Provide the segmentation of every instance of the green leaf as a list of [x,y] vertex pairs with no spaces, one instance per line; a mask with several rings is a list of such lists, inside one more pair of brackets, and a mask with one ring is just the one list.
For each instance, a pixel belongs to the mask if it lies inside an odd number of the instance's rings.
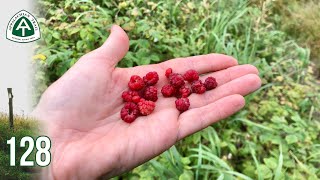
[[83,41],[79,41],[76,43],[76,47],[78,51],[82,49],[84,44]]
[[46,60],[47,65],[50,66],[55,62],[58,60],[57,55],[50,55],[52,56],[48,56]]
[[272,171],[266,166],[264,165],[260,165],[259,168],[261,175],[264,179],[267,179],[272,177],[273,175]]
[[287,124],[287,122],[285,118],[286,117],[282,117],[274,116],[271,118],[271,121],[275,123],[282,124],[282,123]]
[[80,32],[80,36],[84,41],[87,37],[87,33],[88,33],[86,29],[81,29]]
[[263,160],[267,167],[272,168],[270,169],[275,169],[277,166],[277,160],[275,158],[271,157],[272,158],[264,158]]
[[280,151],[278,164],[276,170],[274,174],[275,174],[274,180],[279,180],[281,177],[282,173],[283,159],[282,144],[280,144],[279,147],[279,151]]
[[298,142],[298,139],[296,135],[289,135],[287,136],[286,136],[285,140],[286,140],[288,144],[292,144]]
[[150,58],[147,58],[143,57],[141,58],[137,61],[138,65],[145,65],[150,64]]
[[194,178],[193,177],[193,173],[190,171],[184,171],[183,174],[182,173],[179,177],[179,180],[193,180]]
[[160,60],[159,56],[155,55],[157,54],[152,54],[150,57],[151,61],[155,62],[159,62]]
[[234,144],[230,143],[229,142],[228,147],[232,154],[236,154],[237,150],[236,146]]
[[[251,178],[245,175],[238,172],[232,171],[226,171],[226,173],[233,175],[245,180],[253,180]],[[233,179],[233,178],[234,177],[230,178]]]
[[52,35],[51,34],[47,34],[45,37],[45,40],[47,44],[51,44],[50,43],[52,39]]
[[80,29],[78,28],[73,28],[69,31],[68,35],[72,35],[80,31]]
[[189,165],[191,162],[189,158],[187,157],[183,157],[182,159],[181,157],[181,162],[185,165]]
[[56,31],[53,33],[52,34],[52,35],[54,38],[59,40],[60,38],[60,33]]

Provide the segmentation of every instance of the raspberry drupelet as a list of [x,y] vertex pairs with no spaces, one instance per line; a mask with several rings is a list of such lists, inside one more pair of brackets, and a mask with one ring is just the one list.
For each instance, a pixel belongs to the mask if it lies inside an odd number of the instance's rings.
[[137,105],[131,102],[127,102],[122,109],[121,108],[120,115],[122,120],[128,123],[132,123],[139,115],[139,110]]
[[150,86],[154,85],[158,82],[159,78],[158,73],[154,71],[152,72],[148,72],[143,78],[145,85]]
[[164,97],[171,97],[175,95],[176,91],[176,89],[170,84],[166,84],[168,85],[164,85],[161,90],[161,94],[162,93]]
[[140,112],[140,114],[144,115],[148,115],[152,113],[154,111],[155,107],[155,103],[153,101],[149,101],[142,98],[138,104],[138,108]]
[[128,86],[131,90],[135,90],[137,91],[142,89],[142,87],[143,89],[145,85],[143,79],[141,77],[137,75],[133,75],[133,77],[132,75],[128,84]]
[[203,94],[206,90],[205,86],[204,85],[201,80],[197,80],[193,82],[191,87],[193,92],[199,94]]
[[182,75],[177,73],[172,73],[169,77],[169,81],[172,86],[176,88],[179,88],[185,84],[185,83],[184,79]]
[[204,85],[206,89],[206,90],[210,90],[215,89],[218,85],[215,78],[213,77],[209,77],[205,79]]
[[128,91],[124,91],[122,94],[122,97],[125,102],[131,102],[138,103],[140,99],[139,93],[137,91],[133,91],[129,90]]
[[187,97],[192,93],[191,90],[188,86],[184,85],[181,87],[180,87],[178,95],[178,97],[186,98]]
[[191,83],[191,82],[195,81],[199,79],[199,75],[198,72],[192,69],[191,69],[187,71],[185,71],[187,72],[183,75],[184,79],[185,80]]
[[187,98],[182,98],[178,99],[175,101],[176,107],[180,112],[183,112],[189,109],[190,105],[189,99]]
[[172,68],[168,68],[165,72],[165,75],[168,79],[169,77],[172,73],[172,71],[173,73]]
[[143,94],[143,98],[147,99],[145,100],[150,100],[156,102],[158,99],[157,92],[157,88],[154,86],[149,86],[144,90]]

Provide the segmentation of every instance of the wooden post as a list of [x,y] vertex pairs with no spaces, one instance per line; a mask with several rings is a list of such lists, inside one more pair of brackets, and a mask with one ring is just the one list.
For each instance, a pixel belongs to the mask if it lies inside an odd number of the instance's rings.
[[10,128],[12,129],[14,128],[13,119],[13,104],[12,100],[13,100],[12,88],[7,88],[9,101],[9,120]]

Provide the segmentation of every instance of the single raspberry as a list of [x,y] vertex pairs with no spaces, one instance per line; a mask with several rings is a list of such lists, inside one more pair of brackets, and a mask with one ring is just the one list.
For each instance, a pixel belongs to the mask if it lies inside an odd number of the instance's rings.
[[154,86],[149,86],[144,90],[143,94],[143,98],[147,99],[145,100],[150,100],[155,102],[156,101],[158,100],[157,93],[157,88]]
[[192,93],[190,88],[188,86],[184,85],[185,86],[180,87],[179,91],[179,95],[177,96],[184,98],[188,97],[191,93]]
[[122,97],[125,102],[133,102],[138,103],[140,99],[139,93],[137,91],[133,91],[129,90],[128,91],[124,91],[122,94]]
[[128,123],[132,123],[138,116],[139,114],[139,110],[137,105],[131,102],[127,102],[121,110],[120,115],[122,120]]
[[178,99],[175,101],[176,107],[180,112],[183,112],[189,109],[190,105],[189,99],[187,98],[182,98]]
[[165,72],[165,75],[168,79],[169,77],[172,73],[172,71],[173,73],[172,68],[168,68]]
[[192,69],[189,70],[183,75],[184,79],[185,80],[189,82],[192,82],[199,79],[199,75],[198,72]]
[[170,84],[166,84],[168,85],[164,85],[161,90],[161,94],[162,93],[164,97],[170,97],[174,96],[174,95],[176,91],[174,87]]
[[184,79],[182,75],[177,73],[172,73],[169,77],[170,84],[176,88],[178,88],[184,85],[185,84]]
[[203,94],[206,90],[205,86],[204,85],[201,80],[197,80],[193,82],[191,87],[193,92],[199,94]]
[[147,75],[143,77],[144,83],[149,86],[154,85],[158,82],[159,78],[158,73],[156,72],[150,72],[146,74]]
[[136,103],[136,104],[140,101],[141,97],[139,96],[136,96],[132,97],[132,102]]
[[206,89],[207,90],[211,90],[217,87],[218,84],[217,83],[215,78],[213,77],[209,77],[205,79],[204,85]]
[[152,101],[148,101],[142,98],[138,104],[138,106],[139,110],[142,115],[148,115],[152,113],[155,108],[155,103]]
[[143,80],[140,76],[134,75],[133,76],[132,75],[128,84],[128,87],[132,90],[141,90],[145,85]]

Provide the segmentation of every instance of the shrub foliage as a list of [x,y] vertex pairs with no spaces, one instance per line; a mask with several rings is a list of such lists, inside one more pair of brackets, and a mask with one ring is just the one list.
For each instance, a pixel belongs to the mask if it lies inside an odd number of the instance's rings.
[[100,46],[108,36],[111,24],[116,23],[128,32],[130,39],[130,49],[127,55],[117,66],[128,67],[159,62],[177,57],[211,53],[223,53],[236,57],[240,64],[250,63],[258,67],[263,81],[262,89],[245,98],[247,104],[244,110],[237,114],[183,140],[161,155],[126,174],[121,178],[134,179],[138,178],[153,179],[286,179],[315,179],[320,178],[320,121],[319,82],[314,78],[310,60],[310,50],[301,47],[283,31],[278,27],[279,21],[278,15],[272,13],[272,8],[276,5],[274,1],[249,2],[244,0],[212,1],[201,1],[195,0],[183,1],[167,0],[155,1],[129,0],[125,1],[113,0],[58,1],[52,0],[40,0],[38,15],[43,37],[37,45],[33,63],[38,67],[35,76],[37,91],[36,100],[45,89],[49,85],[65,72],[84,54]]

